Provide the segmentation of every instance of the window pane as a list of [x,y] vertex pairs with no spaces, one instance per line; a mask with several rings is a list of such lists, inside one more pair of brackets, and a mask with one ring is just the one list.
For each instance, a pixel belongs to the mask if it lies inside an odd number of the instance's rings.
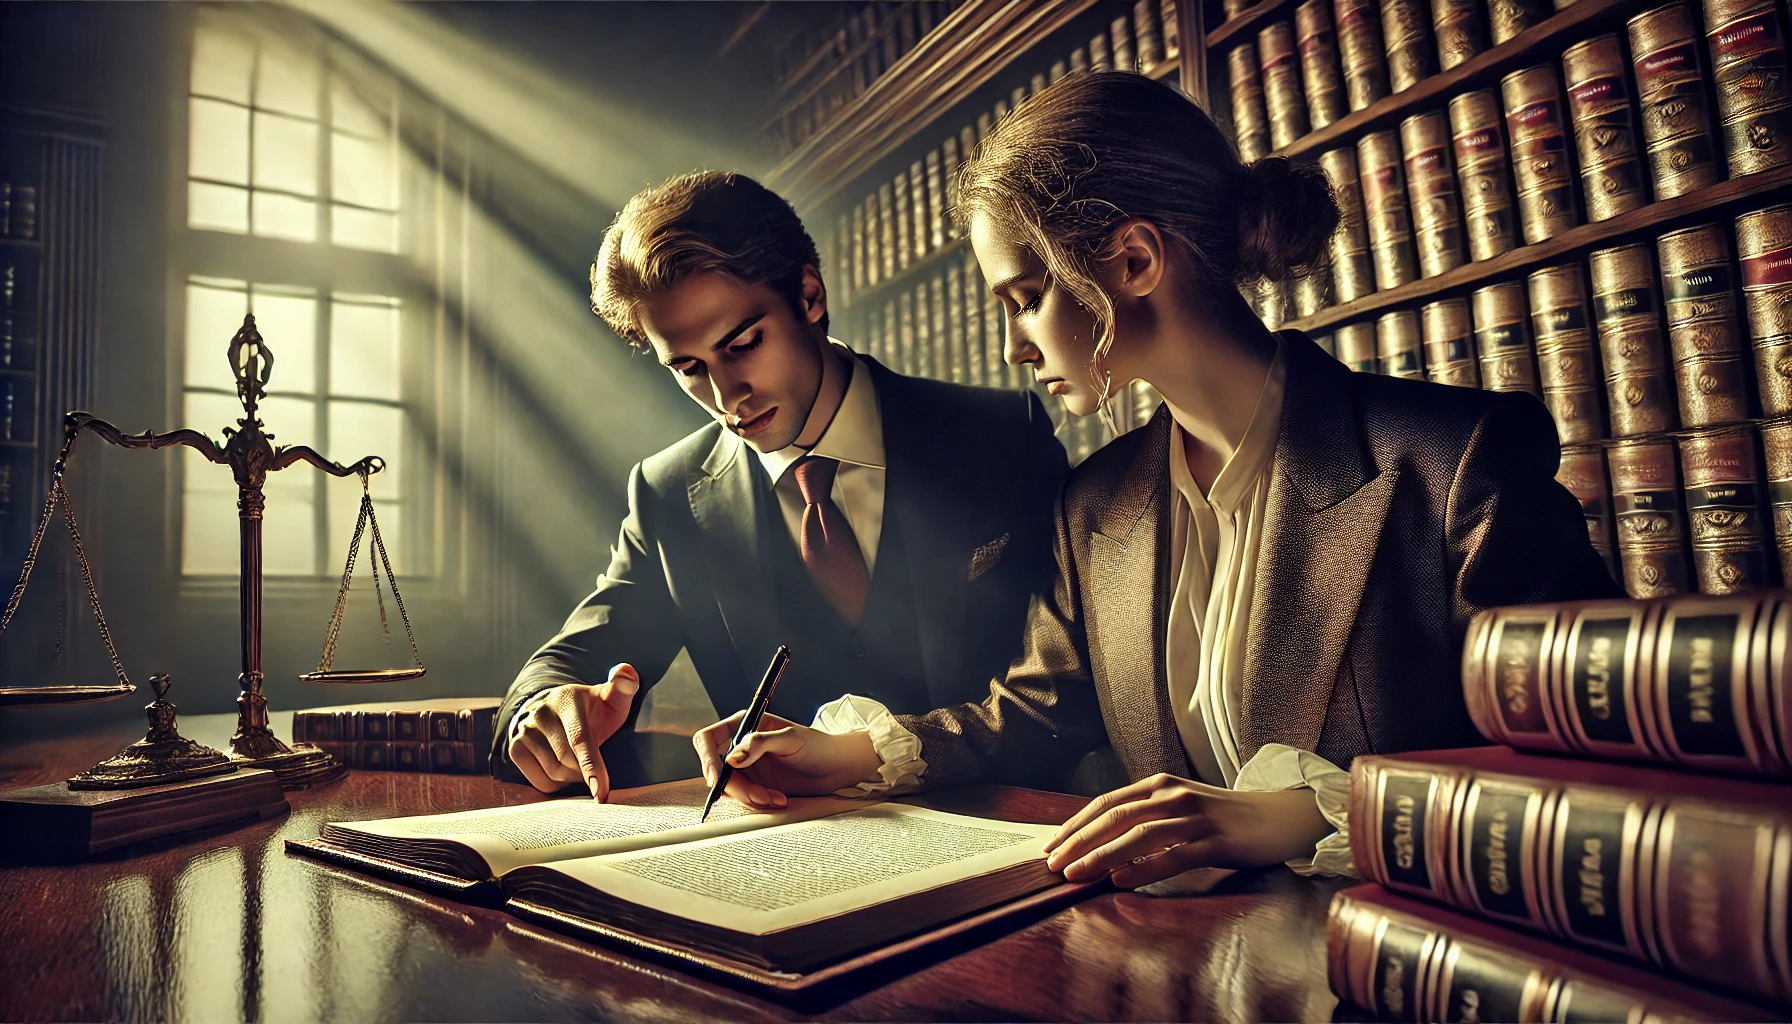
[[[351,401],[332,400],[329,405],[329,458],[345,465],[374,454],[385,460],[386,468],[370,478],[371,493],[378,500],[395,500],[402,497],[400,475],[403,461],[400,450],[404,412],[396,407]],[[353,486],[348,488],[350,508],[358,501],[360,486],[358,478],[347,478]],[[342,490],[332,485],[332,495]]]
[[256,286],[252,306],[263,341],[276,358],[268,387],[270,391],[314,394],[317,388],[316,345],[316,298],[312,295],[270,290],[265,286]]
[[244,104],[250,103],[250,86],[254,57],[253,45],[245,38],[215,27],[200,25],[195,32],[191,76],[191,91],[196,94],[220,97]]
[[248,191],[244,188],[189,182],[188,221],[190,228],[245,233],[248,229]]
[[389,81],[376,83],[357,74],[351,82],[348,72],[338,68],[333,72],[332,89],[331,121],[335,128],[371,138],[389,137],[391,130],[391,93]]
[[234,390],[235,383],[227,357],[228,343],[240,327],[248,306],[247,292],[245,287],[229,288],[189,282],[187,291],[186,337],[184,379],[187,385]]
[[275,188],[304,195],[315,195],[317,191],[318,129],[315,123],[257,111],[254,116],[254,186]]
[[394,209],[397,205],[394,147],[390,139],[370,140],[336,131],[332,139],[332,198],[338,201],[382,209]]
[[191,176],[241,184],[248,184],[249,130],[249,112],[245,109],[215,100],[192,98],[189,102],[189,172]]
[[254,233],[259,236],[284,238],[301,241],[316,241],[316,205],[314,201],[267,193],[255,192],[252,201]]
[[337,205],[332,208],[332,242],[337,245],[382,252],[398,253],[398,217],[396,213],[371,211]]
[[316,119],[318,115],[319,66],[315,55],[299,52],[285,45],[264,43],[257,70],[255,104],[258,109],[274,110]]
[[[330,356],[330,390],[332,395],[372,398],[396,401],[400,398],[399,310],[396,304],[366,304],[336,300],[332,309]],[[340,439],[332,432],[332,445]]]

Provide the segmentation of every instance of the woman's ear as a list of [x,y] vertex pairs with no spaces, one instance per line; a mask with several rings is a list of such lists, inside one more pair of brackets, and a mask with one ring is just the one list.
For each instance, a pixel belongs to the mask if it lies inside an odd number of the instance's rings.
[[825,285],[817,268],[813,264],[804,265],[801,283],[801,293],[804,317],[810,324],[817,324],[827,312],[827,295]]
[[1119,292],[1130,297],[1141,298],[1148,295],[1158,287],[1164,274],[1165,249],[1164,238],[1156,226],[1147,220],[1134,219],[1121,224],[1115,231],[1115,269],[1120,273]]

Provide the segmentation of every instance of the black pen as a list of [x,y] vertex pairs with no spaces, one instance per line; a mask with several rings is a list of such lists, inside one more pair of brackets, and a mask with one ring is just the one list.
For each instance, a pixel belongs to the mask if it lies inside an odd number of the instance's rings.
[[722,794],[733,770],[726,758],[745,738],[757,729],[775,690],[790,660],[790,648],[781,645],[777,650],[743,717],[724,754],[717,778],[704,804],[700,824],[705,820],[713,805]]

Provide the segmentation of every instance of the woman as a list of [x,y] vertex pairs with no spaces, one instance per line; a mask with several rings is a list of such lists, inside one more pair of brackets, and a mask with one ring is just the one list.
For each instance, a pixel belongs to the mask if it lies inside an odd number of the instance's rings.
[[[1272,158],[1245,168],[1211,120],[1177,91],[1134,74],[1096,73],[1065,78],[1026,102],[998,126],[959,175],[955,212],[1010,320],[1007,360],[1028,366],[1075,415],[1095,414],[1132,379],[1148,381],[1165,400],[1151,421],[1094,453],[1068,479],[1058,505],[1055,591],[1031,612],[1025,651],[983,701],[901,718],[850,695],[822,709],[814,729],[771,719],[726,757],[738,771],[730,792],[759,806],[782,804],[783,795],[984,781],[1050,782],[1089,750],[1109,742],[1132,782],[1095,800],[1048,843],[1048,864],[1074,881],[1110,873],[1129,888],[1202,866],[1254,867],[1286,862],[1302,872],[1349,873],[1345,769],[1357,754],[1477,744],[1458,679],[1461,645],[1470,616],[1485,606],[1617,595],[1618,590],[1589,542],[1579,504],[1553,479],[1560,456],[1552,422],[1537,399],[1350,372],[1298,332],[1270,333],[1240,298],[1240,282],[1286,279],[1320,261],[1339,214],[1323,172]],[[734,719],[701,732],[696,741],[712,779]]]

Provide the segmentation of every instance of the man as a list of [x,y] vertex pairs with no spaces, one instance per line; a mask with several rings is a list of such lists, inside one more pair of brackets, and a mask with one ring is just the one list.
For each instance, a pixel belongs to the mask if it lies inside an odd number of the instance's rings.
[[611,782],[599,747],[633,722],[642,687],[655,684],[681,649],[686,649],[716,709],[743,709],[777,646],[789,645],[793,657],[770,710],[803,720],[845,690],[912,714],[976,698],[1018,653],[1029,600],[1049,583],[1052,505],[1068,465],[1038,398],[900,376],[828,337],[827,295],[814,243],[787,202],[744,175],[706,171],[676,178],[633,197],[609,227],[592,270],[592,307],[618,335],[655,356],[715,421],[633,468],[627,513],[608,570],[555,636],[524,665],[500,710],[492,760],[494,774],[550,791],[579,783],[604,800]]

